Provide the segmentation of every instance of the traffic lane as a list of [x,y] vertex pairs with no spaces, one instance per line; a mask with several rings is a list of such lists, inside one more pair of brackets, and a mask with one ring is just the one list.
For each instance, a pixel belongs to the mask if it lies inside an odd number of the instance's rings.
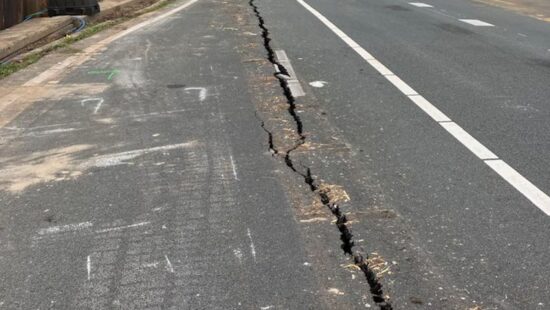
[[[205,7],[197,6],[184,17],[170,19],[171,30],[161,32],[162,27],[153,27],[115,43],[59,83],[110,83],[109,89],[93,96],[104,101],[78,96],[37,103],[9,125],[22,130],[3,151],[4,165],[21,172],[16,179],[3,180],[2,200],[6,202],[2,220],[9,242],[3,244],[2,269],[6,279],[1,285],[4,304],[26,308],[54,306],[62,308],[103,307],[121,306],[133,308],[152,306],[205,307],[210,308],[241,307],[323,308],[313,269],[303,264],[307,259],[288,202],[277,180],[262,130],[251,106],[239,56],[235,50],[226,47],[236,45],[237,37],[202,25],[214,18],[232,18],[214,9],[221,7],[208,3]],[[26,171],[43,169],[45,164],[54,166],[43,180],[29,180]],[[156,48],[166,41],[167,35],[174,44],[173,49]],[[19,180],[19,188],[8,187]],[[207,88],[206,94],[196,87]]]
[[549,193],[547,172],[550,160],[548,151],[548,119],[550,115],[550,108],[546,103],[550,91],[547,86],[548,70],[544,60],[518,46],[512,46],[506,42],[483,35],[491,29],[474,30],[444,17],[437,21],[423,19],[421,14],[414,11],[395,11],[377,3],[367,6],[353,5],[347,8],[336,10],[333,5],[324,1],[317,1],[322,12],[326,12],[329,19],[337,21],[338,26],[376,57],[392,71],[478,140],[543,191]]
[[[483,32],[483,34],[501,40],[508,41],[512,45],[518,45],[530,52],[542,55],[548,55],[548,23],[525,16],[497,7],[470,0],[451,1],[433,0],[424,2],[433,6],[432,8],[420,8],[409,5],[410,1],[401,1],[401,6],[411,8],[416,12],[426,14],[426,18],[432,18],[436,15],[446,16],[446,17],[457,20],[462,19],[477,19],[494,25],[489,32]],[[476,31],[474,26],[471,30]]]
[[[548,248],[548,243],[539,232],[548,230],[548,224],[541,212],[478,159],[400,94],[384,79],[329,31],[323,28],[316,19],[306,14],[293,1],[263,3],[261,7],[276,48],[286,49],[300,80],[306,84],[311,81],[328,81],[327,86],[318,89],[310,87],[305,90],[324,102],[323,107],[332,121],[358,149],[363,151],[359,158],[364,164],[368,174],[385,189],[385,195],[411,225],[420,238],[418,245],[432,257],[437,269],[451,276],[457,285],[467,289],[473,300],[496,303],[521,305],[525,298],[533,305],[548,298],[543,289],[546,280],[534,276],[547,265],[543,257]],[[528,297],[524,298],[526,283],[532,283]],[[512,268],[503,274],[502,267]],[[531,271],[525,273],[524,267]]]

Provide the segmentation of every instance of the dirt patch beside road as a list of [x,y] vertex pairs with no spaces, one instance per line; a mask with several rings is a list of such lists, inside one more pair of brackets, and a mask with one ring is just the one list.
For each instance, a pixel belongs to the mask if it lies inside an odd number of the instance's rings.
[[520,13],[543,21],[550,22],[550,1],[546,0],[474,0],[474,1],[500,7]]

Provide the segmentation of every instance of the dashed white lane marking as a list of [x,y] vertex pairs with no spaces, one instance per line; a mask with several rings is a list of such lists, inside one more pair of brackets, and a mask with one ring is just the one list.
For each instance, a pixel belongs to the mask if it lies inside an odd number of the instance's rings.
[[289,77],[287,81],[288,86],[291,92],[293,97],[300,97],[306,95],[302,87],[297,78],[289,58],[284,50],[276,50],[275,52],[278,62],[288,71]]
[[480,20],[474,19],[458,19],[461,21],[465,23],[467,23],[474,26],[485,27],[494,27],[494,25]]
[[[515,170],[503,161],[487,148],[423,97],[388,69],[368,52],[360,46],[335,25],[315,9],[302,0],[297,0],[302,6],[316,17],[327,27],[345,42],[376,70],[393,84],[398,89],[420,108],[467,148],[496,172],[505,180],[515,188],[536,206],[546,214],[550,216],[550,197]],[[460,21],[471,23],[477,26],[494,26],[478,20],[462,20]]]
[[413,6],[419,7],[422,8],[431,8],[434,6],[425,3],[417,2],[410,2],[409,4]]

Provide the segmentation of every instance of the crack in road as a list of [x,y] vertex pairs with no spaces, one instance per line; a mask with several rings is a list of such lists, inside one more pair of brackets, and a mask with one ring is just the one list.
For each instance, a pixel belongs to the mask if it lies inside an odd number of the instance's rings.
[[[264,47],[267,53],[267,58],[272,65],[279,70],[273,74],[279,81],[279,83],[287,100],[288,107],[287,111],[295,122],[296,130],[299,137],[294,146],[285,151],[284,161],[287,167],[303,178],[304,182],[309,186],[310,191],[317,195],[325,207],[327,207],[336,219],[336,225],[340,233],[341,247],[345,254],[352,258],[354,263],[363,273],[369,285],[371,295],[373,300],[381,310],[392,310],[392,306],[383,293],[382,285],[379,280],[375,271],[369,267],[368,258],[353,249],[355,245],[351,229],[348,225],[348,220],[338,204],[332,202],[327,192],[322,191],[313,176],[310,168],[300,164],[306,170],[306,174],[297,170],[290,154],[306,142],[306,137],[303,132],[303,123],[296,111],[296,103],[286,79],[281,74],[288,76],[288,72],[286,68],[276,60],[275,54],[271,44],[270,34],[264,19],[261,14],[258,7],[255,3],[258,0],[249,0],[249,4],[258,20],[258,24],[262,31],[261,35]],[[256,114],[257,118],[260,120],[262,129],[268,134],[269,140],[269,148],[274,156],[283,153],[274,146],[273,133],[267,129],[263,120]]]

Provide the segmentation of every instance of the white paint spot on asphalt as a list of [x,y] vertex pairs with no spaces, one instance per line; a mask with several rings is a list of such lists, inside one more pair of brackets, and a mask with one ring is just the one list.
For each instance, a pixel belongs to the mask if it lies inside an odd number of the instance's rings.
[[172,273],[174,273],[174,270],[172,264],[166,254],[165,257],[168,271]]
[[474,26],[483,27],[493,27],[495,26],[491,24],[480,20],[474,19],[458,19],[463,22]]
[[39,235],[45,235],[59,233],[71,231],[77,231],[88,228],[92,227],[94,225],[90,222],[84,222],[75,224],[70,224],[59,226],[53,226],[48,228],[42,229],[41,228],[38,232]]
[[431,8],[434,6],[425,3],[417,2],[410,2],[409,4],[416,7],[425,8]]
[[[498,157],[443,113],[398,77],[394,75],[386,75],[385,77],[399,90],[424,111],[474,154],[488,165],[504,179],[521,193],[543,212],[550,216],[550,197],[502,160],[496,160]],[[345,42],[363,58],[366,62],[371,63],[371,60],[376,60],[371,54],[359,46],[333,23],[303,0],[297,0],[302,6],[316,17],[327,27]],[[479,20],[461,19],[461,21],[477,26],[493,26],[493,25]],[[372,66],[383,75],[385,70]]]
[[234,179],[238,181],[239,179],[237,173],[237,171],[235,163],[232,155],[230,155],[231,164],[232,168],[233,176],[234,174]]
[[314,82],[310,82],[309,85],[311,85],[313,87],[317,88],[321,88],[325,86],[325,85],[329,83],[325,81],[312,81]]
[[344,292],[343,292],[336,288],[332,288],[328,289],[328,292],[335,295],[344,295]]
[[159,263],[160,262],[154,262],[150,263],[146,263],[142,265],[142,267],[147,268],[157,268]]
[[114,227],[98,230],[96,230],[96,233],[104,233],[108,232],[124,230],[125,229],[138,227],[145,226],[150,224],[150,222],[139,222],[141,223],[137,223],[129,225],[120,226]]
[[89,98],[81,101],[81,106],[83,106],[83,107],[89,104],[95,105],[93,112],[93,114],[97,114],[97,113],[101,107],[104,102],[104,99],[102,98]]
[[252,256],[253,256],[254,262],[256,262],[256,252],[254,243],[252,238],[250,229],[248,227],[247,232],[247,234],[250,241],[250,248]]
[[199,93],[199,99],[201,102],[205,100],[207,97],[207,89],[203,87],[188,87],[184,89],[186,92],[189,91],[198,91]]
[[240,265],[241,263],[242,265],[242,259],[243,255],[240,249],[235,249],[233,250],[234,254],[238,260]]
[[87,259],[87,277],[89,281],[91,277],[91,258],[88,254]]

